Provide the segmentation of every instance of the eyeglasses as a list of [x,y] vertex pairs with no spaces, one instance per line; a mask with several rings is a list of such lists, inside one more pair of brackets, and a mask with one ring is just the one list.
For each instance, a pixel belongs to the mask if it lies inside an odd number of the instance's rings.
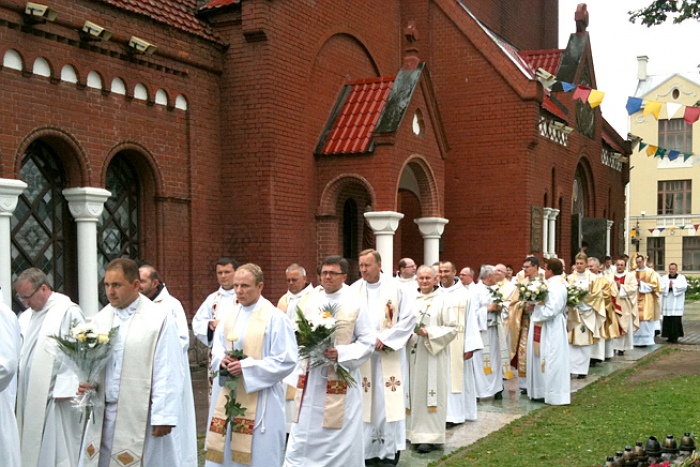
[[32,293],[26,296],[24,296],[17,294],[17,296],[20,300],[25,301],[29,300],[41,289],[44,284],[42,284],[37,287],[37,289],[36,287]]
[[344,275],[345,274],[341,272],[331,271],[323,271],[319,274],[322,276],[330,276],[335,277],[340,275]]

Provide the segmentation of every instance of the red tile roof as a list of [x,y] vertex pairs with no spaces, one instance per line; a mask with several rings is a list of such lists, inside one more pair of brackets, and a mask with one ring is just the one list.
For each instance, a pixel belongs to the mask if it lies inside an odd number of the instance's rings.
[[216,42],[222,42],[205,23],[196,18],[195,14],[197,7],[197,0],[98,0],[104,3],[138,14],[146,16],[156,21]]
[[602,135],[603,141],[607,143],[612,149],[619,153],[624,154],[625,154],[625,152],[623,148],[616,142],[615,141],[611,135],[605,129],[602,133]]
[[370,147],[371,140],[385,106],[395,80],[395,76],[364,79],[350,82],[345,86],[349,87],[346,99],[333,123],[332,128],[321,151],[322,155],[361,153],[367,152]]
[[542,106],[545,110],[551,113],[555,116],[563,120],[568,123],[569,119],[561,109],[553,102],[549,96],[545,95],[543,99]]
[[209,2],[199,8],[199,11],[204,11],[227,6],[232,5],[239,4],[241,0],[209,0]]
[[563,49],[546,49],[544,50],[524,50],[518,52],[524,61],[532,68],[533,72],[540,68],[541,68],[554,75],[557,73],[562,55],[564,51]]

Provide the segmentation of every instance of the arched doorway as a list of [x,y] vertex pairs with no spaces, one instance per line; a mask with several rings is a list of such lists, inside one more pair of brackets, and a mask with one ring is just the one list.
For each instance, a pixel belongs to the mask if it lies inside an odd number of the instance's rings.
[[[77,245],[75,225],[62,192],[66,185],[65,172],[60,158],[53,148],[40,140],[36,140],[29,145],[23,157],[20,172],[20,179],[27,183],[27,189],[19,196],[18,203],[11,222],[12,234],[12,272],[13,280],[25,269],[35,267],[45,272],[52,288],[67,295],[76,302],[79,300],[77,282]],[[13,297],[13,310],[18,311],[24,309],[24,305]]]

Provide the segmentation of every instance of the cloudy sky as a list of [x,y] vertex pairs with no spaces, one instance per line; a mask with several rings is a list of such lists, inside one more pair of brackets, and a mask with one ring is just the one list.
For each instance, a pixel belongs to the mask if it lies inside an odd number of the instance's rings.
[[700,22],[688,20],[680,24],[674,24],[670,21],[662,25],[649,28],[641,25],[639,21],[635,24],[629,22],[628,11],[641,8],[652,2],[651,0],[559,0],[559,48],[565,48],[570,34],[575,32],[574,14],[578,3],[587,3],[589,15],[589,31],[591,39],[594,64],[598,90],[606,93],[602,107],[603,115],[624,138],[628,131],[628,121],[625,105],[628,96],[633,95],[637,82],[637,55],[645,55],[649,57],[647,70],[649,74],[662,74],[680,72],[700,72],[700,45]]

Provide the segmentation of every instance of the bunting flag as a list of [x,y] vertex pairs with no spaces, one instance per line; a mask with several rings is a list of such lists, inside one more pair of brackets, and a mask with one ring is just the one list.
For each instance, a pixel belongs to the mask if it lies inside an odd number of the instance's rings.
[[668,230],[673,231],[675,231],[676,227],[674,226],[670,226],[672,227],[668,227]]
[[664,228],[656,228],[660,231],[658,232],[662,232],[666,229]]
[[571,83],[564,82],[560,82],[560,83],[562,86],[564,92],[569,92],[577,87],[575,85]]
[[654,157],[659,157],[663,159],[667,152],[667,149],[665,149],[657,147],[657,149],[654,155]]
[[[687,162],[689,158],[693,157],[694,153],[687,153],[674,149],[663,148],[656,145],[651,145],[643,141],[640,137],[630,133],[628,133],[628,141],[630,141],[632,150],[633,152],[637,151],[641,152],[644,151],[648,157],[658,157],[662,159],[667,158],[671,161],[678,160],[682,154],[683,157],[683,163]],[[700,157],[696,157],[691,163],[700,165]]]
[[651,233],[653,233],[655,229],[653,228],[651,228],[647,230]]
[[681,225],[683,226],[678,226],[678,228],[683,230],[684,228],[685,230],[685,225]]
[[646,116],[652,113],[657,120],[658,120],[662,105],[662,102],[654,101],[645,101],[645,105],[643,113],[643,116]]
[[587,102],[589,96],[591,92],[591,89],[585,86],[580,86],[579,84],[574,92],[573,99],[576,100],[580,100],[583,102]]
[[650,145],[647,146],[646,153],[648,157],[650,157],[655,155],[658,148],[658,146]]
[[668,159],[671,161],[673,161],[679,157],[680,153],[681,152],[676,150],[672,150],[668,152]]
[[693,226],[696,231],[697,231],[697,230],[700,225],[700,224],[694,224]]
[[591,108],[594,108],[599,106],[602,102],[605,95],[605,93],[594,89],[593,88],[590,92],[588,99],[588,102]]
[[639,151],[642,151],[646,146],[647,148],[648,144],[640,141],[639,144]]
[[686,162],[688,158],[689,158],[693,155],[689,153],[684,153],[683,156],[684,162]]
[[667,111],[667,120],[671,120],[680,109],[684,105],[677,103],[666,103]]
[[687,124],[691,125],[697,121],[700,117],[700,107],[694,107],[686,106],[684,114],[684,119]]
[[629,116],[641,110],[643,101],[641,98],[629,97],[626,106],[626,108]]

